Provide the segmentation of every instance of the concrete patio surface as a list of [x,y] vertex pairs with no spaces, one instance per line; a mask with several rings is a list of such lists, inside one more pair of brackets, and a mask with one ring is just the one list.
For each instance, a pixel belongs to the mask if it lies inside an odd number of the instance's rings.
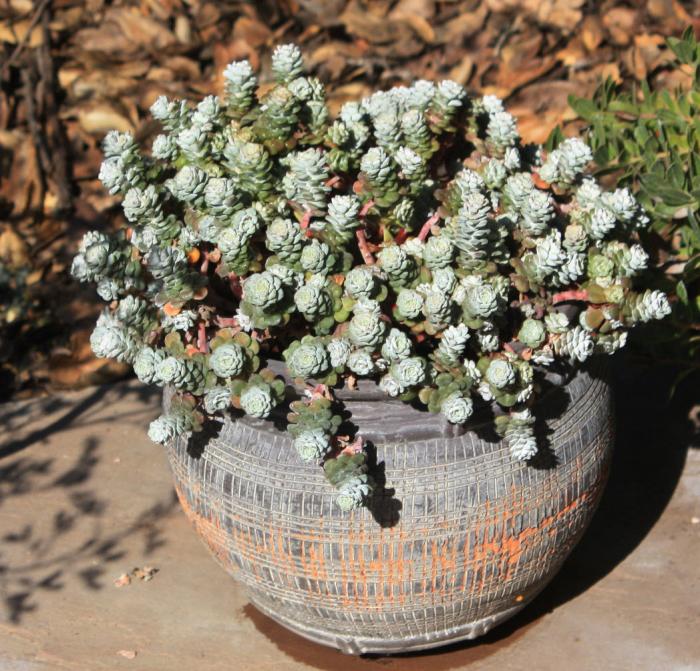
[[[492,670],[700,671],[700,451],[694,448],[697,433],[687,414],[691,404],[681,397],[668,407],[648,383],[629,374],[618,382],[618,444],[609,487],[592,527],[552,585],[524,613],[479,641],[428,653],[396,657],[352,658],[295,637],[252,609],[243,591],[211,559],[177,506],[163,450],[148,441],[144,429],[158,411],[158,393],[133,382],[0,406],[0,671],[86,670],[251,671],[316,669],[334,671],[395,669],[403,671]],[[129,585],[115,586],[116,579],[138,567],[158,569],[149,582],[134,577]]]

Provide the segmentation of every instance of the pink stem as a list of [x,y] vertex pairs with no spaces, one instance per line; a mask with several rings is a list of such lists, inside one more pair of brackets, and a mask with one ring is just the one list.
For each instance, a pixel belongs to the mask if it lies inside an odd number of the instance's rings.
[[340,454],[346,454],[351,455],[357,454],[363,451],[364,447],[364,439],[358,435],[353,441],[347,445],[341,450]]
[[365,234],[364,230],[358,229],[356,232],[356,237],[358,241],[358,245],[362,256],[364,261],[368,265],[375,265],[375,260],[370,250],[369,249],[367,240]]
[[432,226],[439,221],[440,217],[438,213],[436,212],[424,223],[417,237],[420,240],[424,242],[430,232]]
[[200,352],[204,353],[208,353],[208,345],[206,333],[206,327],[204,322],[200,322],[198,326],[198,334],[197,345]]
[[303,217],[300,222],[300,227],[303,229],[301,230],[305,230],[309,227],[312,215],[312,211],[307,209],[304,213]]
[[373,206],[375,203],[375,201],[371,199],[365,203],[361,209],[359,213],[359,217],[362,218],[366,216],[366,215]]
[[337,175],[335,175],[329,179],[325,182],[325,186],[331,187],[331,188],[341,181],[341,177]]
[[557,293],[553,295],[552,302],[554,304],[569,301],[585,301],[589,300],[588,292],[582,289],[580,290],[570,290]]

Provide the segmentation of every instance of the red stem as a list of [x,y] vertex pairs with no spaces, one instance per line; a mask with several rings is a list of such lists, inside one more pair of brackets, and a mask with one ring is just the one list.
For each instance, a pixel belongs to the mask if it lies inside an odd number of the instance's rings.
[[427,237],[430,232],[432,226],[439,221],[440,217],[438,213],[436,212],[424,223],[417,237],[419,240],[424,241]]
[[310,210],[306,210],[300,222],[300,226],[302,230],[306,230],[308,227],[310,223],[312,215],[312,211]]
[[568,290],[554,294],[552,301],[553,304],[569,301],[589,301],[588,291],[581,289],[579,290]]
[[197,345],[200,352],[204,353],[208,353],[208,345],[206,333],[206,326],[204,322],[200,322],[198,326],[198,332]]
[[375,265],[375,260],[369,248],[367,240],[365,234],[364,230],[358,229],[356,232],[356,237],[358,241],[358,245],[362,256],[364,261],[368,265]]
[[399,231],[394,238],[394,240],[398,245],[403,244],[407,238],[408,237],[408,233],[407,229],[403,228],[399,230]]
[[365,203],[361,209],[359,213],[359,217],[361,218],[365,217],[368,212],[373,206],[375,203],[375,201],[371,199]]

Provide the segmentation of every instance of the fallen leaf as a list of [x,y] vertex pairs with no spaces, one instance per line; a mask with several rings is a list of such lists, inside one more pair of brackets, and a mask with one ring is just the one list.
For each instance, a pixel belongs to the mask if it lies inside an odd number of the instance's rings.
[[435,0],[398,0],[389,14],[389,18],[397,18],[411,15],[419,17],[426,20],[432,19],[435,14]]
[[148,49],[160,51],[166,50],[176,42],[175,35],[161,23],[150,17],[146,16],[135,7],[109,8],[105,16],[105,22],[113,22],[118,25],[122,33],[128,40]]
[[186,45],[190,45],[194,43],[192,27],[188,17],[182,15],[178,15],[175,20],[174,33],[179,42]]
[[474,64],[473,60],[469,55],[465,55],[461,62],[452,68],[449,73],[449,79],[453,80],[463,85],[466,85],[470,79],[474,69]]
[[531,142],[540,143],[544,142],[553,128],[564,121],[575,118],[575,114],[568,105],[568,96],[572,94],[582,94],[581,87],[574,82],[554,81],[547,81],[538,83],[524,88],[511,99],[508,109],[518,118],[518,128],[524,142]]
[[440,43],[451,43],[455,41],[460,42],[466,38],[470,37],[482,28],[488,12],[487,4],[481,4],[475,11],[461,13],[441,26],[436,29],[436,41]]
[[602,20],[604,26],[608,32],[613,43],[622,46],[630,45],[638,20],[638,16],[637,12],[631,9],[623,7],[614,7],[604,13]]
[[585,48],[589,51],[594,51],[602,42],[604,37],[602,24],[599,17],[595,15],[590,15],[585,17],[581,29],[581,38]]
[[[6,21],[0,22],[0,42],[4,42],[12,44],[16,44],[24,42],[30,29],[31,21],[28,18],[11,24]],[[43,43],[43,32],[41,26],[39,25],[32,28],[25,46],[31,48],[35,48],[39,46]]]
[[577,66],[588,61],[589,57],[585,48],[580,39],[574,38],[562,49],[559,50],[556,54],[557,59],[561,61],[565,65],[569,67]]
[[15,268],[25,267],[29,261],[29,256],[28,247],[25,241],[13,229],[6,227],[0,233],[0,261],[9,266]]
[[267,25],[253,18],[242,16],[235,23],[233,29],[233,37],[236,39],[241,39],[248,43],[253,48],[258,48],[265,44],[271,37],[271,31]]
[[131,573],[134,578],[139,579],[145,582],[150,581],[159,570],[159,569],[150,566],[146,566],[142,568],[137,567],[133,569],[132,573]]
[[131,578],[128,574],[124,573],[119,576],[114,582],[115,587],[121,587],[128,586],[131,582]]
[[78,119],[81,126],[87,133],[102,135],[113,129],[125,132],[134,132],[134,125],[122,114],[107,104],[84,107],[78,111]]
[[118,650],[117,654],[127,659],[135,659],[137,655],[137,651],[133,650]]

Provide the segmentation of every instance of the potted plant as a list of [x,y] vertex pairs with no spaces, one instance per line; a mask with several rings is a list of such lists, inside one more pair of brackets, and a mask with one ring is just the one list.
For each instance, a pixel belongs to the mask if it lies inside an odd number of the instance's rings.
[[112,194],[122,194],[128,228],[118,233],[87,233],[72,267],[77,279],[96,282],[100,296],[111,304],[100,317],[91,339],[95,354],[130,362],[140,380],[165,386],[165,413],[150,425],[149,437],[167,446],[181,503],[222,565],[244,583],[257,607],[304,636],[351,652],[411,650],[478,635],[524,606],[552,577],[590,520],[605,480],[610,449],[610,395],[598,354],[611,354],[623,346],[630,326],[666,316],[670,306],[662,291],[634,292],[635,277],[649,260],[635,233],[647,217],[627,189],[605,192],[585,173],[591,150],[573,137],[548,154],[520,142],[515,120],[495,97],[470,98],[456,82],[419,82],[344,104],[337,119],[330,120],[321,83],[305,74],[300,51],[290,44],[276,48],[271,61],[275,82],[262,93],[247,61],[227,66],[223,98],[207,97],[195,107],[160,97],[150,109],[163,128],[146,156],[128,133],[108,133],[100,178]]

